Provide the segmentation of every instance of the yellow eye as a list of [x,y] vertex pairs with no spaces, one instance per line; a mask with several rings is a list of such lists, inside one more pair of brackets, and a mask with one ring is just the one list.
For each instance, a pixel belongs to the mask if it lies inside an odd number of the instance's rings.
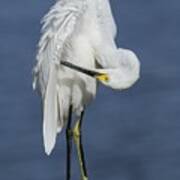
[[96,78],[97,79],[100,81],[108,82],[109,80],[109,76],[106,74],[99,74],[101,75],[97,75]]

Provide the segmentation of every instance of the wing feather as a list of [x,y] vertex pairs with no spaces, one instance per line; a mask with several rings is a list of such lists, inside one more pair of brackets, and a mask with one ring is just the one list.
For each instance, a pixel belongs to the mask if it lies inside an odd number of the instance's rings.
[[[43,25],[42,30],[42,35],[38,45],[37,63],[34,69],[34,77],[33,88],[38,90],[42,97],[44,104],[44,108],[43,133],[45,150],[47,154],[50,154],[55,144],[56,136],[57,132],[57,128],[60,128],[58,123],[63,121],[61,119],[58,121],[58,117],[62,117],[57,114],[62,111],[58,109],[62,102],[57,102],[61,99],[60,97],[60,93],[57,92],[57,70],[58,72],[57,64],[60,64],[61,56],[65,44],[68,39],[72,36],[79,21],[86,9],[87,5],[85,0],[62,0],[56,2],[56,3],[45,16],[42,20]],[[64,126],[62,122],[61,124],[60,126]]]
[[58,118],[58,109],[57,93],[56,89],[57,71],[54,69],[56,68],[54,64],[52,64],[50,68],[50,70],[49,81],[48,81],[46,93],[44,101],[44,115],[43,132],[44,144],[45,148],[45,152],[49,155],[55,145],[56,139],[57,126]]

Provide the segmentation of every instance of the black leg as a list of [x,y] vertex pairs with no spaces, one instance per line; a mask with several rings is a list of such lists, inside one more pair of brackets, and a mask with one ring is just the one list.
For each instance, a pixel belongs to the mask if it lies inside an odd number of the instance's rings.
[[79,122],[80,130],[80,140],[79,138],[80,144],[80,152],[82,161],[82,165],[84,173],[84,176],[87,177],[88,177],[87,172],[87,170],[86,165],[84,152],[82,140],[82,129],[81,131],[82,128],[81,127],[83,122],[84,112],[84,110],[81,114],[80,123]]
[[88,178],[86,166],[85,162],[84,149],[83,151],[82,137],[81,128],[83,120],[84,111],[81,113],[80,120],[77,121],[73,130],[73,134],[75,143],[77,148],[78,158],[80,166],[81,174],[81,179],[83,180],[87,180]]
[[67,167],[66,171],[67,175],[66,173],[66,180],[70,180],[71,178],[71,159],[72,143],[72,132],[71,128],[72,114],[72,104],[69,109],[69,115],[67,125],[66,131],[66,135],[67,151],[67,165],[66,169]]

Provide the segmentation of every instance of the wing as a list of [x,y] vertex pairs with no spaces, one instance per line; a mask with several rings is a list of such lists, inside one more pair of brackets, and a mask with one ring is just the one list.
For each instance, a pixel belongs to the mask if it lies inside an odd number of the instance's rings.
[[97,15],[99,22],[101,26],[101,29],[104,31],[106,31],[106,35],[107,34],[114,37],[114,39],[117,33],[117,29],[113,16],[112,11],[111,9],[109,0],[97,0],[97,9],[98,7],[97,12],[98,14]]
[[61,55],[66,41],[70,38],[73,33],[74,32],[80,18],[84,13],[87,7],[86,0],[76,0],[74,3],[74,0],[61,0],[56,3],[45,16],[42,20],[43,25],[42,30],[42,35],[38,45],[38,51],[36,59],[37,59],[37,64],[34,69],[34,81],[33,85],[34,89],[39,89],[42,95],[46,94],[45,93],[49,77],[50,64],[54,63],[57,64],[60,62]]
[[56,4],[52,7],[48,13],[43,19],[42,35],[40,41],[39,41],[37,57],[37,63],[34,69],[34,77],[33,88],[38,89],[42,97],[43,101],[44,108],[43,117],[44,115],[43,132],[45,150],[47,154],[50,154],[55,144],[57,129],[58,116],[58,112],[57,108],[60,103],[58,101],[59,94],[57,94],[57,77],[58,65],[60,64],[61,56],[64,46],[66,42],[72,35],[78,25],[80,19],[86,10],[86,0],[62,0],[56,2]]

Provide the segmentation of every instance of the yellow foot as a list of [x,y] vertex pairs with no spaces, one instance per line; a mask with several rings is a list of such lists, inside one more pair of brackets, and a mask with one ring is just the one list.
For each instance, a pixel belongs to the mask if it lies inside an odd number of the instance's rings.
[[82,176],[81,180],[88,180],[88,177],[84,176]]

